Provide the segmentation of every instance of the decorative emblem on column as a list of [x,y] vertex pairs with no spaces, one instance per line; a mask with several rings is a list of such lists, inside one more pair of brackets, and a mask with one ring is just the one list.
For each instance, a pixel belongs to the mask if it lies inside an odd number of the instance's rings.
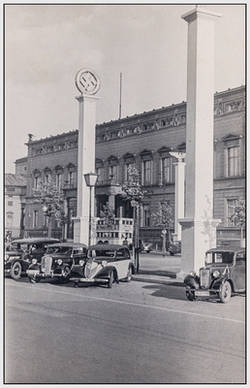
[[75,84],[77,88],[80,92],[81,94],[92,95],[96,94],[100,88],[100,82],[99,78],[95,72],[91,70],[86,69],[82,69],[77,72],[75,79]]

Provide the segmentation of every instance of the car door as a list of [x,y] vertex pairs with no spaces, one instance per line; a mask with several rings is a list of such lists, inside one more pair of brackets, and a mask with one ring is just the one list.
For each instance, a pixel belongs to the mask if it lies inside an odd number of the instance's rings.
[[114,264],[117,270],[119,280],[120,279],[122,279],[126,277],[128,273],[128,269],[130,261],[130,255],[128,249],[124,248],[121,248],[117,250],[116,256],[116,260]]
[[246,256],[245,252],[241,252],[236,255],[236,261],[234,267],[232,268],[232,272],[231,276],[234,286],[236,292],[245,291],[245,284],[246,260]]

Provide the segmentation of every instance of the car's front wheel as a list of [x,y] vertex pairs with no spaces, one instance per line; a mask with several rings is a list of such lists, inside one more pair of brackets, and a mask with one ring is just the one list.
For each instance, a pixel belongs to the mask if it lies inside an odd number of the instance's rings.
[[22,267],[20,263],[21,262],[16,262],[12,265],[10,273],[12,279],[17,280],[21,278],[22,271]]
[[226,280],[223,284],[222,282],[219,292],[219,297],[221,302],[223,303],[227,303],[229,302],[231,298],[232,292],[231,284],[227,281]]

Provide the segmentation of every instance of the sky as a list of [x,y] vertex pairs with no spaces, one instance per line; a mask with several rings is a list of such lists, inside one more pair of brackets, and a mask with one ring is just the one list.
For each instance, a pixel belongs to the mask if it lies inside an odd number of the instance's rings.
[[[15,160],[27,155],[26,143],[30,132],[34,135],[34,140],[77,129],[78,125],[78,103],[75,98],[78,94],[74,81],[77,71],[82,68],[92,68],[100,77],[101,87],[98,93],[97,114],[97,124],[117,119],[119,112],[119,80],[121,71],[123,76],[122,91],[122,117],[186,101],[187,43],[187,23],[180,17],[195,6],[185,4],[139,5],[67,5],[63,4],[57,5],[12,5],[8,4],[5,9],[5,171],[14,173]],[[220,13],[221,17],[216,21],[215,34],[215,91],[221,91],[245,84],[245,5],[213,5],[202,5],[201,8]]]

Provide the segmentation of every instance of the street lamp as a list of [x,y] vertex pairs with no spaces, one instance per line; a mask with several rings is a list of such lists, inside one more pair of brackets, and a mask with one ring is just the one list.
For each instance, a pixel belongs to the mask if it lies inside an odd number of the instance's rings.
[[134,255],[136,270],[137,274],[139,271],[139,248],[138,223],[138,205],[139,207],[138,201],[134,200],[131,200],[131,205],[133,209],[134,230],[133,232],[134,241]]
[[97,180],[97,174],[92,172],[89,173],[85,174],[84,175],[84,176],[86,184],[90,189],[89,207],[89,240],[88,238],[89,244],[88,244],[90,247],[91,243],[91,214],[92,196],[92,189],[95,185]]
[[52,233],[51,226],[51,218],[52,210],[50,205],[46,205],[46,203],[42,208],[42,209],[44,213],[44,215],[48,217],[48,237],[51,237],[51,231]]

